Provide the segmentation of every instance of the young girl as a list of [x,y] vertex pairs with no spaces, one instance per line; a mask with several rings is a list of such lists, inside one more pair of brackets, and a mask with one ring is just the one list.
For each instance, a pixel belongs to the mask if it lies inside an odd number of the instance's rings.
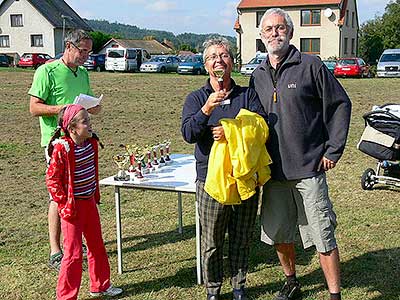
[[[82,233],[86,240],[88,250],[87,254],[90,283],[90,295],[95,296],[115,296],[122,293],[122,289],[113,287],[110,282],[110,269],[107,255],[102,237],[100,219],[96,205],[100,199],[98,179],[98,137],[92,132],[88,112],[80,105],[72,104],[63,108],[59,114],[58,126],[51,140],[48,148],[51,159],[46,176],[46,183],[51,196],[58,205],[58,209],[61,219],[61,227],[64,239],[63,243],[64,251],[57,287],[57,300],[72,299],[77,299],[81,282],[82,270]],[[60,139],[61,131],[65,133]]]

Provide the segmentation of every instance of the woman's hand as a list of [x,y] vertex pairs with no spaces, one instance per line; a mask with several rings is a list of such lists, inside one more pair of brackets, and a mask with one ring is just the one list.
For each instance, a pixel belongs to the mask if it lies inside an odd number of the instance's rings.
[[202,112],[208,116],[212,113],[211,112],[215,109],[215,107],[219,106],[222,100],[224,100],[224,99],[226,95],[226,89],[220,91],[210,94],[210,95],[207,100],[203,107],[201,108]]
[[224,130],[222,126],[220,125],[218,126],[212,127],[211,129],[214,141],[220,141],[225,140]]

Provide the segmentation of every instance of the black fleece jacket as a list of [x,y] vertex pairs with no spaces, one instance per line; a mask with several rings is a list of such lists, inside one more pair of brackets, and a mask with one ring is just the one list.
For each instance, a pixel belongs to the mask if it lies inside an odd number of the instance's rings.
[[201,109],[210,95],[214,91],[208,79],[205,86],[189,94],[186,99],[182,113],[182,125],[181,130],[184,140],[189,143],[195,143],[195,153],[196,162],[197,180],[205,181],[208,168],[208,160],[212,145],[214,141],[212,135],[211,127],[218,125],[221,118],[235,118],[239,112],[241,108],[257,113],[266,119],[266,115],[255,91],[247,87],[241,87],[232,80],[232,86],[233,90],[229,96],[231,100],[230,104],[218,106],[212,112],[210,116],[205,115]]
[[313,177],[324,171],[317,171],[318,165],[323,156],[336,162],[340,159],[345,147],[349,127],[351,112],[351,103],[347,94],[339,82],[329,71],[318,57],[300,53],[294,46],[290,45],[288,54],[276,72],[276,83],[272,79],[268,57],[253,73],[249,83],[256,91],[268,117],[270,136],[267,147],[273,161],[271,168],[273,178],[277,180],[292,180]]

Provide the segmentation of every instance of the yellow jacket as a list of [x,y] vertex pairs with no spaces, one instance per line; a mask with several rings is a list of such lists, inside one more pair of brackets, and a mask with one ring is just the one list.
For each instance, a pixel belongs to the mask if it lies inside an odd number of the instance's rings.
[[256,186],[260,186],[266,183],[271,177],[269,165],[272,161],[267,151],[265,146],[269,133],[268,126],[263,118],[259,115],[242,108],[235,119],[222,119],[220,122],[224,129],[225,137],[226,141],[214,141],[209,157],[208,170],[205,185],[205,190],[208,194],[219,202],[226,205],[241,204],[241,201],[248,199],[256,193]]

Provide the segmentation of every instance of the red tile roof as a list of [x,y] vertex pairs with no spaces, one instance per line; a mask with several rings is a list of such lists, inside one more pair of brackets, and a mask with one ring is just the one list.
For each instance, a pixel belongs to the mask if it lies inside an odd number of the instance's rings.
[[341,0],[241,0],[241,1],[238,6],[239,9],[247,8],[251,8],[274,7],[285,7],[295,6],[318,5],[322,5],[333,4],[338,5],[343,1]]

